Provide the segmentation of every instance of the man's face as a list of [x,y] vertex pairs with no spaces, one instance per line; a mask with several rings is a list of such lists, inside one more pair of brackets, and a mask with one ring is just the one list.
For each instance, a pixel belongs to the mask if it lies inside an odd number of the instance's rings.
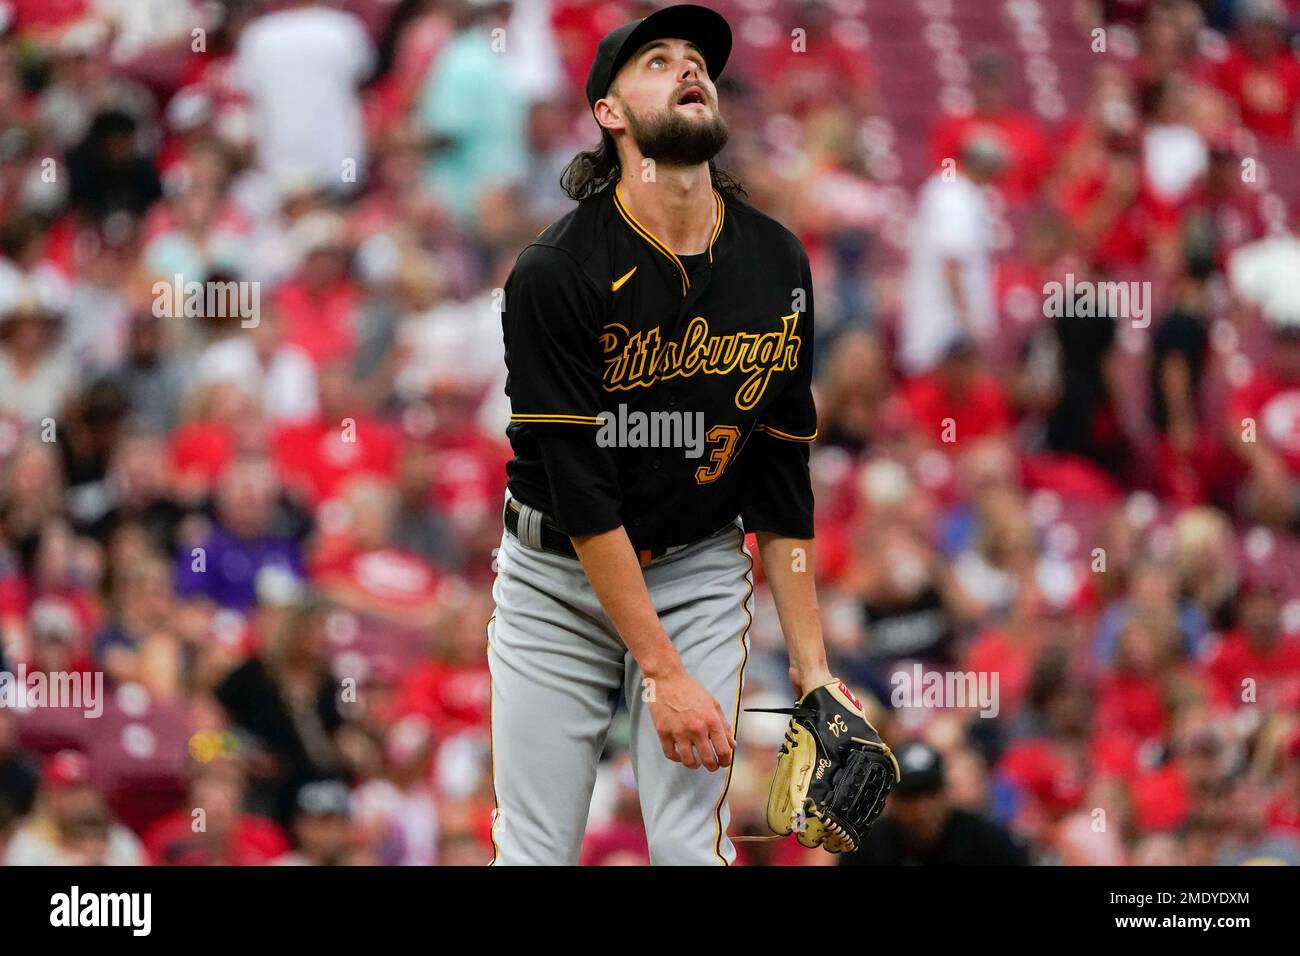
[[707,72],[703,56],[694,45],[682,40],[667,39],[652,41],[636,53],[620,70],[607,96],[596,104],[596,116],[603,126],[613,132],[623,130],[629,135],[643,157],[672,166],[696,166],[713,158],[727,142],[728,130],[718,111],[717,91]]
[[156,359],[161,351],[162,343],[159,320],[149,315],[134,320],[130,328],[129,347],[133,357],[139,362],[151,362]]
[[213,776],[197,781],[193,789],[193,806],[204,808],[206,815],[206,831],[212,842],[223,842],[233,830],[240,815],[241,794],[238,785],[229,780]]
[[71,642],[58,632],[48,633],[38,633],[32,635],[32,657],[37,669],[46,673],[70,671],[74,658]]
[[249,461],[232,464],[222,478],[217,497],[217,509],[223,525],[229,530],[242,537],[251,537],[261,534],[269,523],[278,490],[270,466],[263,461]]
[[972,85],[972,91],[977,111],[984,115],[998,115],[1006,109],[1008,97],[1006,80],[1002,72],[991,69],[976,77]]
[[1239,612],[1242,625],[1254,646],[1267,649],[1273,645],[1278,634],[1281,611],[1281,603],[1276,595],[1266,590],[1258,590],[1248,594],[1240,601]]
[[348,817],[334,814],[304,814],[296,820],[295,828],[301,852],[318,865],[338,865],[348,847],[350,830]]
[[172,609],[172,591],[169,570],[159,562],[148,561],[131,569],[126,575],[124,595],[125,608],[142,619],[153,622],[165,621]]
[[901,825],[917,843],[924,845],[932,843],[941,835],[950,810],[944,795],[941,791],[936,793],[906,794],[896,794],[891,804],[891,812]]

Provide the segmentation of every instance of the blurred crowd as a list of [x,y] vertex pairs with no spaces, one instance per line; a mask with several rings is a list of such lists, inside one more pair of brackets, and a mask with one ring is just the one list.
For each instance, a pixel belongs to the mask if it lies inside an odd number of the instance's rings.
[[[491,859],[490,686],[484,648],[508,454],[498,292],[523,245],[569,208],[558,175],[596,136],[580,90],[598,38],[654,5],[618,0],[3,0],[0,20],[0,672],[104,674],[103,717],[0,706],[0,862],[138,864],[479,864]],[[732,18],[738,49],[719,90],[732,136],[720,162],[807,246],[817,287],[817,569],[832,670],[871,700],[882,735],[901,750],[905,782],[856,863],[1300,864],[1300,190],[1300,3],[1277,0],[1009,0],[750,0],[716,5]],[[648,861],[622,719],[616,720],[598,781],[583,861],[609,865]],[[746,715],[731,783],[732,835],[758,836],[782,720]],[[780,630],[759,569],[745,702],[782,707],[790,695]],[[997,676],[996,716],[944,700],[918,707],[895,693],[912,669]],[[1048,289],[1136,282],[1123,307],[1052,310]],[[740,843],[743,865],[822,865],[835,860],[790,841]],[[1049,36],[1079,67],[1046,92]],[[939,64],[944,95],[890,61]],[[227,301],[186,294],[188,284],[235,290]]]

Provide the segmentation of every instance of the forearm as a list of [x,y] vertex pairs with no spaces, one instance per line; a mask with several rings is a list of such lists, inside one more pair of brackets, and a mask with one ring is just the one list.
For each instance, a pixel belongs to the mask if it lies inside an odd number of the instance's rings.
[[640,565],[624,528],[620,526],[610,531],[571,539],[594,591],[620,636],[647,677],[657,678],[681,669],[680,659],[661,623],[649,595]]
[[770,587],[785,640],[792,669],[798,672],[801,692],[826,683],[832,679],[827,663],[813,570],[814,540],[783,537],[769,532],[759,532],[756,536],[763,569]]

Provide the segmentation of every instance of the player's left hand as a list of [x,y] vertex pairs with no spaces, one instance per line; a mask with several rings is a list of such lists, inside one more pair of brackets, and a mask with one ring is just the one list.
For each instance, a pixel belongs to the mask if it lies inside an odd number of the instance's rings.
[[787,714],[791,717],[769,796],[767,811],[768,824],[775,833],[785,835],[797,830],[799,843],[809,847],[821,846],[833,853],[851,852],[860,847],[867,832],[883,810],[886,798],[901,775],[896,758],[867,719],[864,708],[842,682],[833,679],[804,693],[793,708],[748,708],[752,711]]

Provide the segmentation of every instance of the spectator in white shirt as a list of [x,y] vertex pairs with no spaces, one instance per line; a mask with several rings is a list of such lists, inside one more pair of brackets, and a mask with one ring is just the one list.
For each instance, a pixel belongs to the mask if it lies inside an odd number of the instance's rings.
[[996,318],[992,268],[993,234],[993,211],[982,189],[1005,164],[1001,148],[994,140],[975,137],[966,143],[959,165],[936,172],[920,189],[911,233],[909,262],[903,284],[899,355],[900,365],[909,376],[928,372],[962,339],[979,344],[995,332]]
[[252,103],[259,165],[272,176],[307,175],[320,187],[348,195],[364,180],[367,159],[365,134],[359,90],[373,68],[375,57],[374,47],[359,19],[318,0],[293,0],[288,8],[261,16],[246,27],[237,44],[234,74]]
[[1165,81],[1153,85],[1144,94],[1145,106],[1150,119],[1143,135],[1142,159],[1145,178],[1156,195],[1165,202],[1175,203],[1185,198],[1205,173],[1209,164],[1209,149],[1199,133],[1186,119],[1195,114],[1190,84]]
[[29,426],[39,425],[43,420],[54,418],[75,384],[77,370],[62,355],[58,349],[67,297],[66,285],[51,269],[39,268],[26,274],[6,261],[0,261],[0,416],[10,416]]
[[315,416],[317,409],[317,392],[315,368],[309,356],[299,348],[281,341],[280,324],[274,313],[264,309],[257,326],[239,330],[209,346],[198,358],[195,368],[195,383],[199,385],[221,383],[236,385],[260,405],[268,422],[282,423],[308,420]]

